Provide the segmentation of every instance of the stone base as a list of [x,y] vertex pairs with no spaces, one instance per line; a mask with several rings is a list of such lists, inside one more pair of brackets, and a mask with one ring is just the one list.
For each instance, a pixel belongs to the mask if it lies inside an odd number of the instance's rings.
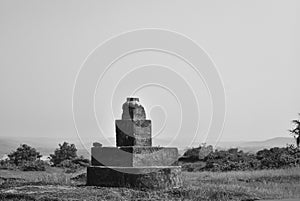
[[92,186],[115,187],[141,188],[152,189],[164,189],[180,187],[182,185],[181,172],[181,166],[167,166],[159,167],[155,166],[147,167],[110,167],[96,166],[92,166],[87,168],[87,185]]

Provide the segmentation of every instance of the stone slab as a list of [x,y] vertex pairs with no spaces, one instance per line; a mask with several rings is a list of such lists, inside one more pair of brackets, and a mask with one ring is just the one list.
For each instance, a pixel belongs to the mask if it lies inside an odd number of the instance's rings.
[[116,147],[92,147],[91,152],[91,156],[92,156],[91,160],[91,164],[94,166],[132,166],[133,156],[133,155],[127,152],[123,151]]
[[129,167],[133,167],[154,166],[169,166],[177,164],[178,156],[178,152],[177,148],[167,147],[139,147],[134,146],[130,147],[92,147],[92,158],[91,162],[93,166],[108,166]]
[[117,120],[115,121],[116,131],[116,144],[118,147],[123,146],[152,146],[151,131],[151,120],[140,120],[136,121],[128,120]]
[[182,186],[181,170],[181,166],[153,167],[110,167],[92,166],[87,168],[87,185],[93,186],[114,187],[120,187],[153,189],[161,189],[176,188]]

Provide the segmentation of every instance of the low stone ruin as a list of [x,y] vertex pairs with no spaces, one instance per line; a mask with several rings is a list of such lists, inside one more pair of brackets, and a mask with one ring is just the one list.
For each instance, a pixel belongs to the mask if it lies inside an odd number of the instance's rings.
[[87,168],[87,185],[114,187],[147,188],[154,189],[161,189],[179,187],[182,185],[181,174],[181,167],[176,165],[177,164],[178,152],[177,148],[155,147],[152,146],[151,128],[151,120],[147,120],[144,108],[139,102],[139,98],[127,98],[127,101],[123,105],[122,110],[123,108],[122,120],[115,120],[116,134],[116,147],[104,147],[99,144],[94,144],[91,151],[92,157],[91,166]]

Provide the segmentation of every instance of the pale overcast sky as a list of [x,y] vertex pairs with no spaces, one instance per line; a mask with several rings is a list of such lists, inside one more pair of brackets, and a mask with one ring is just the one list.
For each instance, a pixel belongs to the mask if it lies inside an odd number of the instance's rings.
[[[210,55],[217,67],[224,83],[227,101],[227,112],[226,121],[221,140],[261,140],[281,136],[288,136],[287,130],[290,126],[290,120],[297,117],[300,107],[299,81],[300,67],[300,21],[300,2],[288,0],[282,1],[271,0],[183,1],[76,1],[38,1],[6,1],[0,0],[0,94],[0,136],[61,137],[77,137],[72,115],[72,92],[77,72],[88,54],[102,42],[115,35],[135,29],[152,28],[161,28],[184,34],[199,44]],[[116,85],[110,78],[123,77],[117,66],[134,66],[152,63],[163,64],[175,67],[181,64],[169,55],[140,53],[126,58],[117,64],[107,77],[107,83],[103,85],[106,90],[113,90]],[[154,96],[161,97],[168,93],[152,89],[138,94],[147,111],[147,116],[153,120],[154,132],[159,131],[165,116],[163,110],[157,108],[150,111],[150,103]],[[207,130],[210,114],[210,103],[205,101],[207,97],[203,83],[199,80],[199,88],[193,87],[203,101],[200,105],[201,127],[199,133],[200,137]],[[108,137],[114,137],[114,119],[99,109],[97,114],[103,121],[107,120],[104,127]],[[119,89],[120,94],[112,101],[113,111],[116,117],[121,117],[121,105],[127,96]],[[96,94],[96,108],[101,108],[101,88]],[[164,139],[173,135],[175,127],[160,135]],[[172,125],[178,125],[177,112],[166,115],[174,117]],[[176,109],[175,105],[166,109],[170,112]],[[173,101],[171,95],[168,100],[171,106]],[[87,138],[94,138],[87,133]],[[185,134],[185,139],[192,136]],[[192,113],[190,121],[194,120]]]

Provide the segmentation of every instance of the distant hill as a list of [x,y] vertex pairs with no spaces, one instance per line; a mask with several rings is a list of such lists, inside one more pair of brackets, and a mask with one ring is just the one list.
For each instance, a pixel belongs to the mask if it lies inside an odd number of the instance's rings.
[[222,149],[233,148],[238,148],[245,151],[250,152],[255,152],[262,149],[266,148],[279,147],[284,147],[288,144],[295,144],[295,142],[294,138],[290,137],[277,137],[262,141],[245,141],[233,142],[235,141],[227,142],[221,142],[218,144],[218,148]]
[[294,144],[295,142],[294,138],[290,137],[277,137],[275,138],[274,138],[263,141],[246,142],[241,145],[242,146],[256,146],[273,147],[279,147],[286,146],[288,144]]

